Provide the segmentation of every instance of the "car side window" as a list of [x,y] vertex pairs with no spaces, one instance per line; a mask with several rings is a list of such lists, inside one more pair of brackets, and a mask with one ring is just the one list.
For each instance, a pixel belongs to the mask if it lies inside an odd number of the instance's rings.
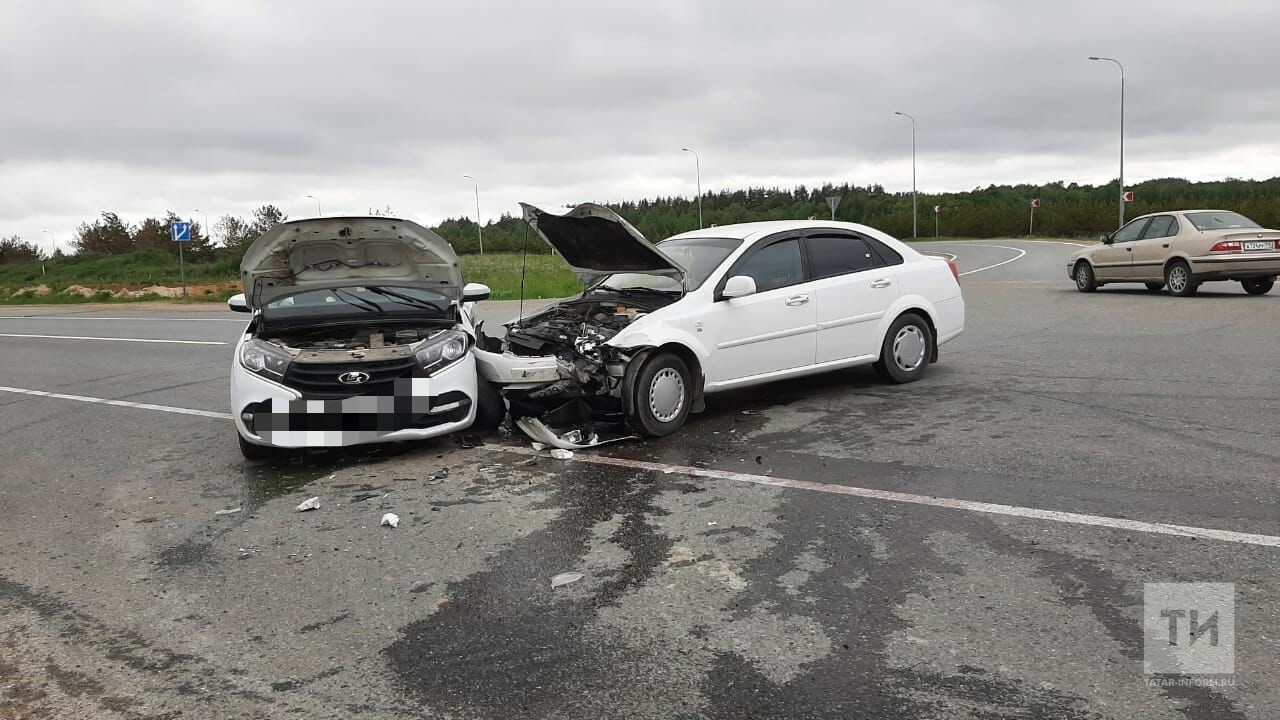
[[755,282],[758,293],[806,281],[803,259],[798,239],[792,238],[778,241],[754,251],[730,274],[750,276]]
[[1133,221],[1118,230],[1112,237],[1114,243],[1130,242],[1138,239],[1149,222],[1149,218],[1143,218]]
[[809,257],[811,272],[814,279],[832,277],[866,270],[882,266],[883,262],[862,238],[845,235],[813,235],[806,238],[805,242]]
[[1170,229],[1174,222],[1173,216],[1157,216],[1151,220],[1143,234],[1141,239],[1152,239],[1168,237],[1173,234]]
[[1170,216],[1170,228],[1164,237],[1172,237],[1177,236],[1180,232],[1180,225],[1176,217]]

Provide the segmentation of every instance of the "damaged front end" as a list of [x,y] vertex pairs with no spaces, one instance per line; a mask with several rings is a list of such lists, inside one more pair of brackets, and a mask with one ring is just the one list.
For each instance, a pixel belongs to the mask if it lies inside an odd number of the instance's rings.
[[621,395],[629,362],[647,348],[622,348],[609,342],[634,321],[676,298],[664,297],[657,302],[638,303],[632,298],[616,297],[586,297],[561,303],[535,315],[510,323],[503,339],[483,336],[475,353],[481,376],[503,388],[514,423],[537,441],[568,449],[588,447],[631,435],[626,428]]

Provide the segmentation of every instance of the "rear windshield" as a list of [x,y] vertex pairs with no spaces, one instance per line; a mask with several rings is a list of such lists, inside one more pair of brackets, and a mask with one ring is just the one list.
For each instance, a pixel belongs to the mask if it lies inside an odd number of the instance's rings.
[[1201,212],[1186,213],[1185,216],[1197,230],[1204,231],[1243,228],[1260,228],[1257,223],[1238,213],[1221,211]]
[[353,286],[312,290],[276,299],[265,306],[262,311],[263,320],[273,326],[365,320],[375,320],[411,317],[417,319],[449,319],[451,302],[447,296],[433,291],[419,288],[391,286]]

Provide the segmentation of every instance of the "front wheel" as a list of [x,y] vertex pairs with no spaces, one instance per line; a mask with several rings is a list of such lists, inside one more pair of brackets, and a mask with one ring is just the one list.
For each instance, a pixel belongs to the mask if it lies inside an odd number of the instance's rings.
[[471,429],[477,432],[492,432],[496,430],[505,418],[507,411],[504,399],[495,385],[484,378],[477,378],[476,416]]
[[933,342],[933,335],[928,323],[916,314],[905,314],[897,319],[890,327],[883,340],[880,358],[875,365],[876,371],[887,380],[896,383],[908,383],[920,379],[928,368]]
[[638,372],[632,390],[628,422],[635,430],[647,436],[658,437],[668,435],[681,427],[689,414],[694,393],[693,379],[687,365],[675,354],[663,352],[648,359]]
[[1180,297],[1187,297],[1195,294],[1198,288],[1192,277],[1189,265],[1184,260],[1175,260],[1165,268],[1165,283],[1172,295]]
[[1098,286],[1095,274],[1090,264],[1082,261],[1078,263],[1075,269],[1074,276],[1077,288],[1081,292],[1093,292],[1097,290]]
[[1242,287],[1249,295],[1262,295],[1267,293],[1273,288],[1275,281],[1275,277],[1267,277],[1263,278],[1252,278],[1241,280]]

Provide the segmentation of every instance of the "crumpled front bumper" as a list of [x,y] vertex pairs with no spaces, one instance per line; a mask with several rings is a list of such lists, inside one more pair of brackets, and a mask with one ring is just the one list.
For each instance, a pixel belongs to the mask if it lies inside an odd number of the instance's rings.
[[407,378],[393,396],[358,396],[339,400],[305,398],[298,391],[245,370],[237,363],[232,367],[231,382],[232,414],[238,433],[250,443],[281,448],[340,447],[363,444],[432,438],[469,428],[476,416],[477,378],[475,361],[468,357],[428,378]]

